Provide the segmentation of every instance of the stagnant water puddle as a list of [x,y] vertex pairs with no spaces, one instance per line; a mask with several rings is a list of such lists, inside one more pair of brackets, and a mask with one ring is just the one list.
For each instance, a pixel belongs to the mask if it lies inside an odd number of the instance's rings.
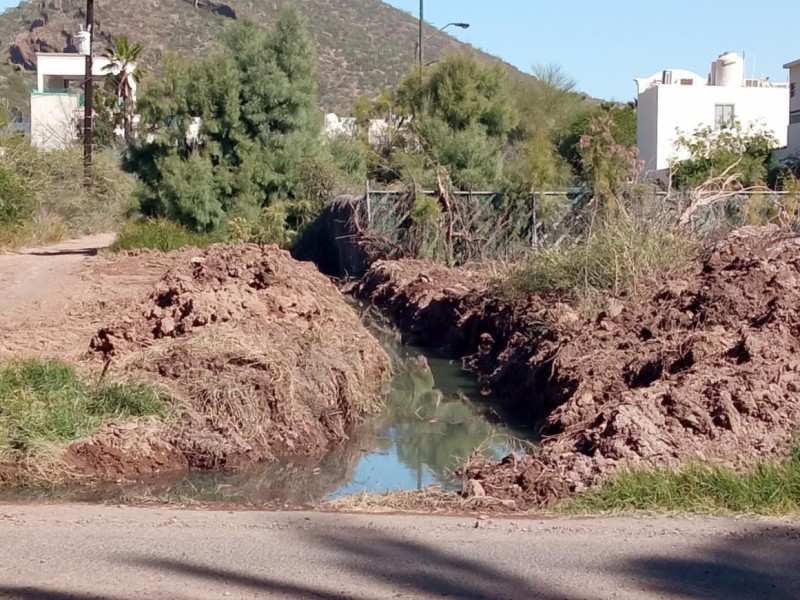
[[423,489],[431,487],[444,490],[460,489],[461,483],[452,471],[478,449],[487,457],[499,460],[512,451],[522,452],[533,437],[531,431],[513,425],[508,417],[497,412],[490,400],[482,396],[476,378],[462,369],[461,363],[394,342],[389,333],[376,331],[392,357],[396,374],[384,413],[354,431],[346,444],[320,459],[287,459],[235,473],[195,472],[167,475],[155,480],[133,484],[108,484],[95,488],[62,489],[57,491],[17,490],[0,492],[0,500],[65,499],[78,501],[161,500],[176,502],[240,503],[257,505],[270,503],[304,504],[356,493]]

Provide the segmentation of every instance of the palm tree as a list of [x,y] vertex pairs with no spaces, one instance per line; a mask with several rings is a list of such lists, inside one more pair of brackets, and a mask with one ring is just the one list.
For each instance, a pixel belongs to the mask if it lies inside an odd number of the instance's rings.
[[113,87],[118,102],[122,109],[125,137],[128,141],[131,136],[135,105],[136,91],[143,78],[147,75],[147,71],[137,65],[144,47],[139,43],[130,41],[127,36],[122,35],[114,38],[113,43],[105,49],[104,56],[109,62],[104,68],[107,74],[107,80]]

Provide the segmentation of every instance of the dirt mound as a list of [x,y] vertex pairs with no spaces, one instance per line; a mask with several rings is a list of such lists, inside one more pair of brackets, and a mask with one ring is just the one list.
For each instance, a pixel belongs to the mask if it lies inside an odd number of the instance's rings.
[[691,273],[655,285],[643,298],[609,299],[607,309],[592,319],[584,318],[554,298],[532,297],[515,303],[503,300],[479,282],[458,290],[452,282],[465,280],[458,272],[449,272],[440,285],[433,276],[426,282],[420,264],[378,264],[367,276],[359,291],[394,313],[401,327],[420,336],[430,321],[449,330],[441,339],[468,361],[509,405],[531,418],[542,420],[544,439],[539,453],[527,458],[510,457],[500,464],[481,464],[468,468],[466,478],[480,481],[487,494],[538,505],[587,489],[623,466],[674,466],[698,459],[743,468],[761,457],[786,453],[800,419],[800,238],[765,229],[742,229],[713,247]]
[[204,251],[177,253],[168,272],[144,300],[122,306],[113,323],[99,330],[90,347],[106,359],[111,376],[166,385],[181,407],[178,416],[169,428],[120,430],[120,426],[110,426],[88,443],[74,444],[67,455],[78,470],[137,474],[143,469],[162,470],[167,465],[202,469],[235,468],[284,454],[316,454],[346,439],[349,427],[379,409],[389,370],[388,358],[334,285],[311,266],[297,262],[276,247],[216,245]]

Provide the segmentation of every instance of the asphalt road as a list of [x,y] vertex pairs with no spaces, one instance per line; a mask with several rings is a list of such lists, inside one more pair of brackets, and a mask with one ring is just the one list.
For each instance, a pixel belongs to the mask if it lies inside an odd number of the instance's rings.
[[753,599],[787,600],[800,598],[800,522],[783,520],[644,518],[478,520],[466,517],[387,516],[310,513],[222,512],[87,506],[0,506],[0,598],[78,600],[93,598],[137,599],[310,598],[411,598],[606,599],[687,598],[736,600]]

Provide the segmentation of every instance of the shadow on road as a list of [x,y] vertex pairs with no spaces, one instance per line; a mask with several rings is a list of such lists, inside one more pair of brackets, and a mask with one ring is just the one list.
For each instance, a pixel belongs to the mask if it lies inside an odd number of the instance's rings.
[[[152,548],[131,554],[122,547],[110,560],[143,581],[162,581],[167,587],[165,596],[149,591],[147,598],[177,598],[197,590],[231,587],[231,597],[346,599],[357,597],[412,598],[448,597],[461,599],[562,600],[609,597],[617,591],[622,598],[652,598],[671,597],[701,600],[723,598],[727,600],[763,599],[782,600],[800,599],[800,527],[784,526],[749,530],[716,538],[706,546],[701,539],[687,537],[679,547],[671,536],[653,552],[637,555],[635,544],[602,558],[605,540],[581,549],[587,556],[577,555],[563,564],[547,558],[547,548],[508,557],[507,550],[472,546],[481,542],[477,536],[465,549],[455,545],[446,549],[388,532],[360,527],[338,527],[326,532],[296,530],[295,534],[308,554],[301,564],[292,564],[290,555],[268,551],[248,557],[245,565],[224,555],[214,556],[212,538],[199,554],[210,557],[207,561],[191,557],[192,548],[154,556]],[[4,587],[0,583],[0,597],[27,600],[89,600],[99,597],[37,588]],[[539,572],[557,573],[566,579],[543,580]],[[584,557],[591,563],[589,578],[583,567]],[[140,597],[143,590],[132,589],[130,598]],[[576,585],[588,586],[577,594]],[[507,563],[498,562],[498,556],[504,556]],[[572,588],[574,597],[562,590]],[[83,589],[92,582],[81,581]]]
[[[388,597],[390,587],[397,597],[447,597],[468,600],[491,599],[517,599],[570,600],[562,593],[555,593],[549,586],[536,584],[513,574],[514,564],[501,569],[487,561],[459,557],[456,553],[444,552],[426,544],[404,540],[379,531],[369,531],[369,538],[363,529],[348,529],[329,535],[313,535],[309,541],[324,550],[323,555],[329,558],[325,571],[342,573],[342,577],[329,585],[289,583],[266,577],[243,573],[171,558],[127,557],[126,564],[139,568],[148,568],[221,583],[247,587],[266,597],[344,599],[354,597],[341,590],[344,583],[351,591],[372,584],[382,590],[379,597]],[[268,556],[264,559],[274,564],[275,556]]]
[[[710,599],[741,600],[763,599],[776,600],[797,600],[800,596],[800,527],[767,527],[753,535],[733,535],[723,541],[718,541],[686,559],[666,556],[644,556],[629,561],[620,571],[621,575],[634,578],[645,586],[646,590],[654,595],[660,594],[689,599],[702,600]],[[692,542],[687,539],[687,546]]]
[[76,594],[69,592],[50,591],[42,588],[28,587],[7,587],[0,585],[0,598],[18,600],[115,600],[107,595],[90,595]]
[[21,255],[28,256],[38,256],[42,257],[55,256],[76,255],[91,256],[96,256],[99,252],[100,248],[92,247],[90,248],[67,249],[57,250],[41,250],[22,252]]

